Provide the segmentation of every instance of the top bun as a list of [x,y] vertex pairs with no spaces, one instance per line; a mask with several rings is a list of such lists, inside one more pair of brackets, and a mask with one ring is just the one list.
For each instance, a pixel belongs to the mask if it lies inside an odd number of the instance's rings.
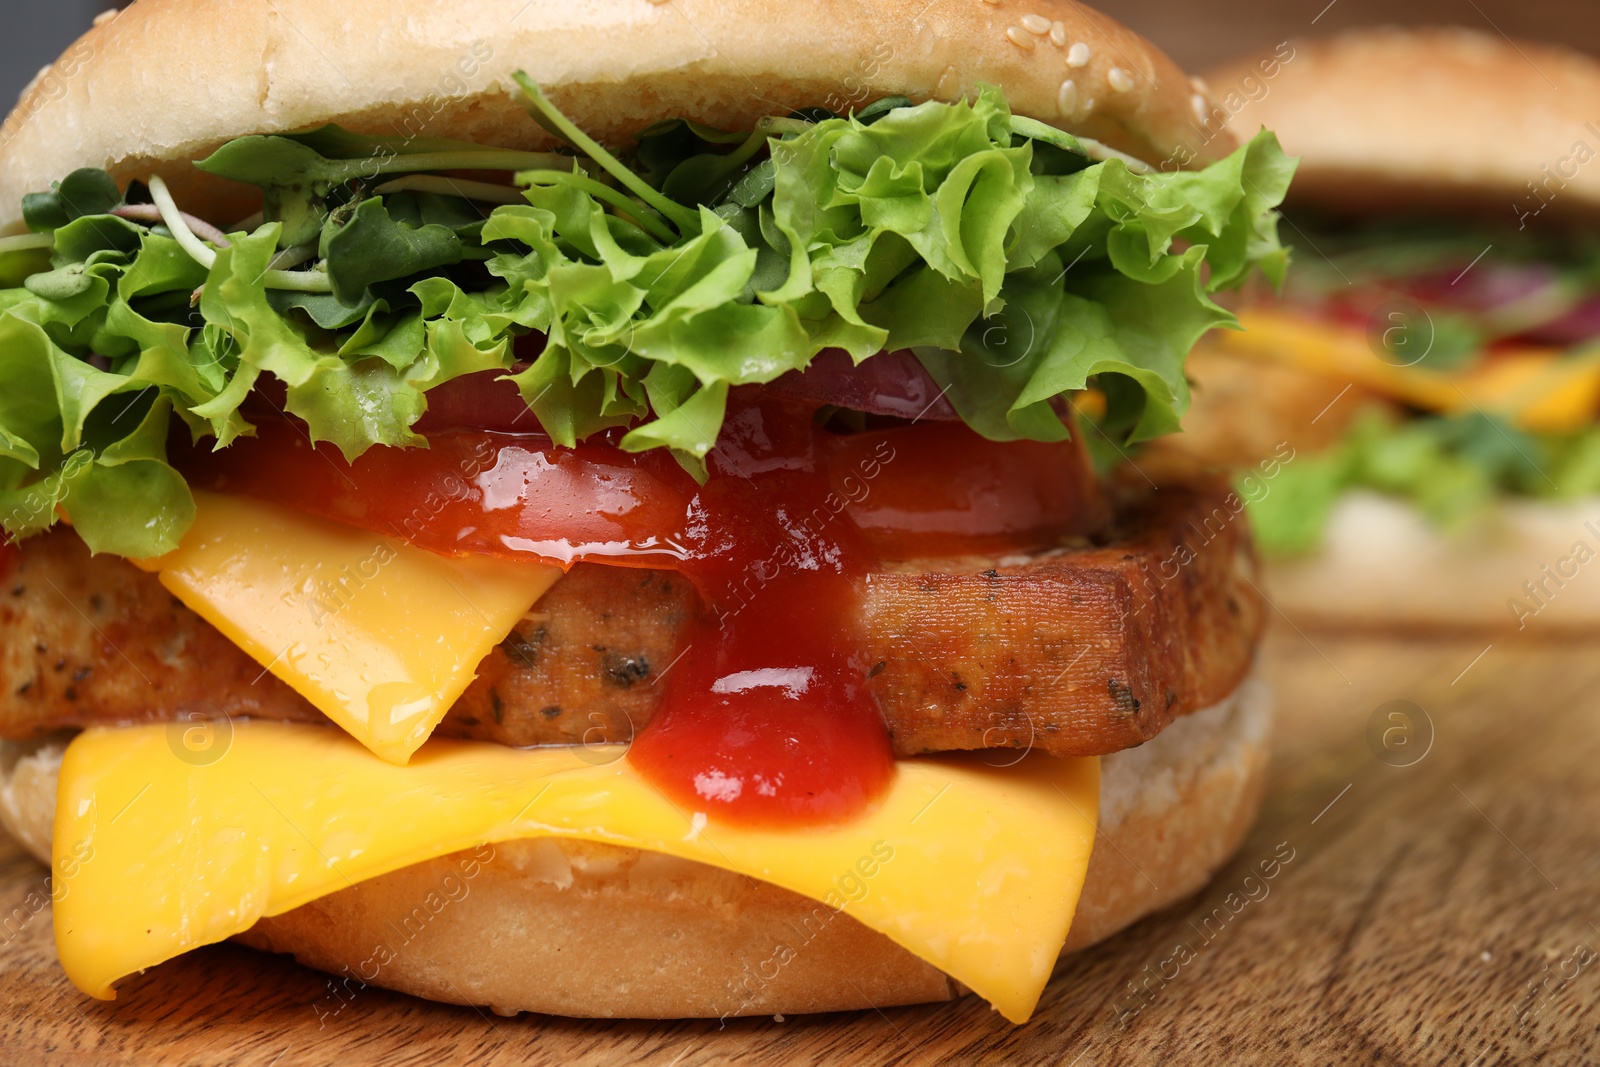
[[547,148],[552,141],[514,98],[511,74],[522,68],[584,129],[604,143],[621,144],[654,121],[679,116],[730,129],[748,128],[760,117],[818,105],[845,112],[887,95],[954,101],[985,83],[1003,86],[1015,110],[1169,168],[1213,161],[1235,146],[1197,124],[1211,107],[1171,61],[1137,34],[1071,0],[694,0],[272,0],[141,0],[119,14],[111,12],[34,81],[0,131],[0,230],[18,228],[20,198],[83,166],[106,168],[122,181],[160,172],[197,211],[240,206],[218,200],[219,187],[187,165],[237,136],[298,130],[334,121],[365,134],[451,138],[520,149]]
[[1210,89],[1226,105],[1235,135],[1264,125],[1277,133],[1287,153],[1303,157],[1291,195],[1292,201],[1357,212],[1377,209],[1472,208],[1516,221],[1548,204],[1552,214],[1593,213],[1600,199],[1600,62],[1566,49],[1458,29],[1405,30],[1386,28],[1280,45],[1272,61],[1253,56],[1209,74]]

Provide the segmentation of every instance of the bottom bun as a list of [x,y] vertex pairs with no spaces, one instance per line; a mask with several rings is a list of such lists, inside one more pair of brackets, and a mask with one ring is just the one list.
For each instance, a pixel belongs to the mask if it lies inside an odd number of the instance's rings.
[[1408,503],[1366,491],[1352,491],[1337,503],[1326,528],[1321,549],[1304,558],[1268,561],[1265,568],[1265,589],[1274,606],[1296,622],[1340,626],[1384,625],[1409,628],[1520,629],[1530,627],[1571,630],[1600,627],[1600,497],[1571,502],[1504,500],[1464,530],[1444,532]]
[[[578,841],[535,839],[488,845],[409,866],[261,922],[237,939],[339,976],[351,990],[370,983],[442,1002],[487,1006],[504,1015],[525,1011],[577,1017],[685,1018],[837,1011],[954,999],[967,991],[943,973],[849,916],[786,890],[703,864],[627,848]],[[1102,759],[1100,832],[1064,952],[1083,948],[1198,890],[1238,847],[1259,808],[1267,757],[1271,694],[1254,673],[1222,703],[1178,720],[1150,743]],[[32,746],[0,745],[0,819],[28,849],[48,863],[48,836],[63,745],[58,741]],[[435,911],[417,904],[431,897],[443,902]]]
[[51,865],[51,842],[61,761],[71,736],[56,734],[28,742],[0,741],[0,825],[31,854],[47,867]]
[[[691,861],[601,844],[545,839],[504,843],[429,861],[360,884],[256,925],[239,940],[338,975],[444,1002],[489,1006],[501,1015],[525,1011],[577,1017],[684,1018],[839,1011],[953,999],[966,989],[856,919],[783,889]],[[1199,889],[1236,849],[1258,810],[1267,758],[1270,694],[1254,675],[1221,704],[1180,719],[1151,742],[1102,761],[1101,831],[1065,951],[1082,948]],[[482,860],[466,894],[434,914],[416,905],[475,857]]]

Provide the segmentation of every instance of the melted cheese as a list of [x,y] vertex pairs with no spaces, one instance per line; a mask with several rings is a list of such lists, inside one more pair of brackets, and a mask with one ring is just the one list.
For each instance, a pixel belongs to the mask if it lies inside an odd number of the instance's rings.
[[1420,409],[1449,415],[1479,409],[1508,416],[1524,430],[1552,433],[1582,429],[1593,423],[1600,406],[1600,358],[1571,356],[1559,349],[1528,347],[1498,350],[1489,358],[1459,372],[1438,371],[1422,365],[1397,366],[1376,356],[1365,333],[1351,327],[1315,321],[1282,312],[1255,310],[1240,314],[1244,332],[1219,332],[1215,343],[1236,354],[1291,364],[1313,373],[1344,380]]
[[562,574],[554,567],[482,557],[449,558],[430,553],[393,539],[349,528],[249,498],[196,493],[196,523],[175,552],[140,565],[155,572],[172,593],[374,753],[401,765],[422,745],[475,676],[475,668]]
[[376,760],[348,739],[318,727],[248,721],[236,725],[223,758],[198,766],[164,725],[89,729],[73,741],[64,757],[54,838],[58,870],[65,873],[54,911],[59,958],[72,981],[89,995],[110,999],[117,980],[368,878],[483,843],[550,835],[604,842],[683,857],[776,884],[853,916],[985,997],[1013,1023],[1028,1019],[1051,972],[1075,912],[1097,827],[1099,760],[1059,760],[1037,754],[1002,769],[967,758],[901,760],[893,788],[876,810],[842,827],[773,831],[711,823],[672,804],[642,779],[616,749],[514,749],[486,743],[434,740],[404,768]]

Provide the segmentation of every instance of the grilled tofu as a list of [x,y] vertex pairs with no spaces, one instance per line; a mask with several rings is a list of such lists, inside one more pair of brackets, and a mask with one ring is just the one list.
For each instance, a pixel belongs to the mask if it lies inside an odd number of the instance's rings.
[[[1117,526],[1098,541],[1025,557],[915,561],[871,574],[862,589],[861,625],[866,683],[877,698],[899,756],[976,749],[1031,748],[1061,756],[1102,755],[1140,744],[1180,716],[1222,700],[1246,675],[1265,615],[1240,502],[1223,485],[1149,493],[1123,501]],[[19,740],[54,730],[97,723],[240,717],[319,722],[321,714],[166,591],[154,577],[115,557],[93,557],[71,531],[60,530],[24,543],[0,587],[0,736]],[[449,713],[438,733],[516,745],[626,741],[648,722],[664,690],[659,685],[706,606],[692,584],[673,572],[577,564],[481,664],[475,681]]]

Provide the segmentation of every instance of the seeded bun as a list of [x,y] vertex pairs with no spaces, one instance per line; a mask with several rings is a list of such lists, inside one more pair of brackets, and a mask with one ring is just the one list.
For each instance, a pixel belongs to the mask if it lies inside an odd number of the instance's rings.
[[620,145],[660,118],[683,116],[728,129],[746,128],[761,117],[814,105],[845,111],[886,95],[953,100],[987,82],[1004,86],[1016,111],[1100,140],[1151,162],[1206,163],[1234,147],[1225,137],[1207,140],[1195,117],[1210,108],[1175,65],[1141,37],[1073,0],[990,3],[980,0],[676,0],[671,1],[437,0],[140,0],[119,14],[109,14],[34,82],[0,132],[0,227],[18,228],[20,198],[83,166],[106,167],[122,181],[161,172],[185,203],[225,224],[245,203],[218,201],[215,188],[185,188],[200,178],[186,165],[234,137],[339,123],[362,132],[403,137],[447,137],[529,150],[552,144],[512,95],[512,72],[525,69],[566,113],[603,142]]
[[[1275,76],[1264,78],[1256,56],[1208,73],[1207,84],[1234,114],[1229,123],[1236,135],[1264,126],[1277,132],[1286,151],[1302,157],[1290,201],[1361,212],[1383,209],[1479,210],[1515,222],[1514,205],[1533,212],[1541,206],[1527,184],[1542,185],[1555,174],[1541,198],[1551,204],[1547,217],[1600,209],[1600,62],[1567,49],[1457,28],[1410,30],[1387,28],[1354,32],[1324,40],[1292,41],[1293,58],[1274,66]],[[1578,144],[1587,145],[1588,162],[1574,158]]]
[[[429,861],[371,880],[261,923],[239,939],[258,948],[290,954],[321,970],[439,1001],[488,1006],[503,1014],[527,1011],[582,1017],[684,1018],[848,1010],[950,999],[966,991],[937,970],[849,916],[779,888],[694,862],[612,846],[546,839],[504,843]],[[1254,675],[1221,704],[1181,719],[1147,744],[1102,759],[1100,832],[1065,951],[1083,948],[1200,889],[1239,845],[1259,808],[1267,759],[1270,693]],[[62,752],[57,742],[26,753],[0,742],[0,819],[43,860]],[[408,933],[403,946],[373,975],[374,946],[392,943],[415,907],[471,857],[480,861],[467,893]]]

